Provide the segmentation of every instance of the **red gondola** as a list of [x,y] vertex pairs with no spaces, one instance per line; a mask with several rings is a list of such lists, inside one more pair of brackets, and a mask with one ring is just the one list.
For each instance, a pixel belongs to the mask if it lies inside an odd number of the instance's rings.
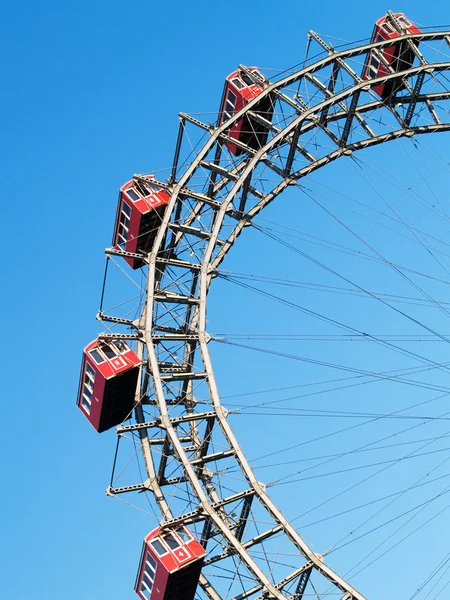
[[193,600],[197,586],[204,558],[206,554],[205,550],[186,527],[180,526],[173,530],[163,532],[159,527],[148,534],[144,541],[140,564],[135,587],[135,591],[141,600]]
[[100,433],[117,425],[127,418],[133,408],[140,360],[130,347],[122,341],[115,340],[110,342],[94,340],[84,349],[77,402],[77,405],[95,429]]
[[[112,245],[128,252],[137,253],[146,253],[151,249],[166,206],[170,198],[168,192],[150,183],[155,180],[154,176],[148,175],[149,182],[144,183],[132,180],[123,185],[120,190]],[[124,257],[125,261],[135,270],[143,265],[143,260],[130,257]]]
[[[255,66],[248,69],[260,80],[262,84],[254,83],[247,74],[239,70],[234,71],[226,79],[221,105],[219,124],[223,124],[263,91],[265,78]],[[266,143],[268,132],[268,128],[253,118],[246,116],[234,124],[228,133],[229,137],[241,141],[251,148],[256,150]],[[267,96],[254,107],[254,112],[271,122],[273,112],[273,106],[271,96]],[[235,155],[239,155],[245,150],[230,142],[225,142],[226,147]]]
[[[403,31],[401,33],[398,26],[393,20],[388,13],[376,22],[372,36],[371,43],[379,42],[384,40],[397,38],[404,33],[413,34],[417,34],[422,32],[402,13],[395,13],[395,17]],[[414,52],[404,40],[385,47],[379,50],[379,52],[396,73],[397,72],[410,68],[414,61]],[[363,71],[362,80],[370,80],[386,75],[390,72],[387,67],[373,51],[368,54]],[[404,87],[401,81],[393,79],[371,87],[380,97],[384,99],[388,97],[393,93],[398,91]],[[413,42],[417,45],[419,42]]]

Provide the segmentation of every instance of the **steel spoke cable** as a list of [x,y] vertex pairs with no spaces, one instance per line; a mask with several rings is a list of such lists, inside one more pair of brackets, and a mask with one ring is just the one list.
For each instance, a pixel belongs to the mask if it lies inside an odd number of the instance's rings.
[[450,473],[446,473],[446,474],[422,483],[416,484],[395,492],[386,495],[342,511],[331,514],[311,522],[302,523],[301,527],[304,528],[312,527],[337,518],[344,515],[363,509],[383,501],[395,498],[409,492],[432,484],[447,478],[450,477]]
[[[283,245],[290,248],[295,252],[345,281],[393,310],[423,328],[448,342],[449,340],[440,334],[411,316],[378,297],[342,275],[295,247],[280,239],[276,236],[270,233],[263,231],[264,234],[274,239]],[[356,233],[346,225],[304,189],[300,188],[311,200],[371,250],[390,267],[435,305],[448,316],[450,316],[449,312],[424,291],[421,287],[416,284],[407,276],[373,248]],[[253,225],[257,228],[259,226]]]
[[[424,243],[420,236],[420,230],[411,224],[405,221],[406,217],[401,215],[401,210],[397,206],[395,209],[393,203],[388,201],[386,197],[381,195],[371,177],[365,174],[365,179],[369,184],[370,186],[384,202],[403,224],[407,230],[425,250],[438,264],[448,275],[450,272],[442,263],[436,255],[438,252],[434,247]],[[450,218],[442,208],[442,211],[446,220],[450,220]],[[363,161],[359,160],[360,163],[364,164]],[[435,209],[435,205],[433,205],[433,209]],[[443,260],[449,264],[444,258]],[[412,157],[411,160],[413,163]]]
[[[449,493],[450,493],[450,484],[437,494],[392,518],[348,541],[327,551],[327,555],[335,552],[375,532],[405,516],[417,511],[419,512],[414,514],[401,527],[405,526],[408,523],[433,502]],[[421,525],[387,550],[381,555],[375,559],[368,565],[359,570],[355,575],[359,574],[363,570],[374,563],[377,560],[386,554],[431,521],[438,516],[445,510],[450,509],[450,504],[434,515],[425,523]],[[364,557],[352,570],[358,566],[367,557]],[[392,535],[391,533],[385,540],[391,539]],[[350,570],[346,575],[351,574]]]
[[[254,287],[232,279],[227,277],[227,280],[260,294],[271,298],[296,310],[310,314],[319,319],[348,330],[357,332],[360,335],[364,335],[372,341],[393,349],[399,353],[408,356],[412,356],[424,364],[432,365],[440,370],[448,371],[447,363],[439,363],[410,351],[397,346],[385,340],[379,339],[372,335],[355,329],[330,318],[324,316],[279,297]],[[358,373],[372,376],[374,372],[369,372],[364,370],[336,364],[282,352],[235,342],[221,338],[211,338],[216,342],[227,345],[234,346],[282,357],[335,368],[346,371]]]
[[[319,436],[273,452],[254,458],[252,462],[255,462],[264,458],[271,457],[278,454],[304,446],[347,431],[379,420],[379,418],[374,418],[362,423],[346,427],[331,433]],[[403,430],[387,436],[363,446],[359,449],[368,447],[376,443],[395,437],[400,433],[404,433],[421,425],[425,425],[431,421],[426,419],[424,422],[418,425],[414,425]],[[450,394],[446,393],[399,410],[390,414],[395,414],[436,401],[448,396]],[[441,417],[446,415],[446,413],[442,414]]]
[[[389,469],[394,465],[390,464],[383,467],[374,473],[353,484],[334,495],[319,503],[310,509],[290,520],[293,522],[307,515],[347,493],[351,491]],[[330,437],[339,433],[342,433],[354,428],[354,426],[339,430],[330,434],[326,434],[313,439],[295,445],[283,450],[284,451],[300,447],[312,442],[319,441],[322,439]],[[397,432],[379,439],[357,448],[357,450],[369,447],[380,442],[397,436],[399,432]],[[406,432],[428,424],[431,421],[426,421],[423,423],[412,426],[403,430],[400,433]],[[442,395],[419,404],[427,403],[444,397],[447,395]],[[278,453],[274,452],[260,458],[263,458]],[[442,416],[449,414],[444,412]],[[351,454],[353,451],[349,451]],[[416,450],[417,452],[420,448]]]
[[[414,600],[420,592],[422,592],[424,589],[433,579],[439,572],[444,567],[449,563],[450,559],[450,551],[440,562],[426,578],[423,582],[417,589],[409,598],[408,600]],[[430,589],[425,598],[429,597],[430,594],[450,567],[450,566],[442,573],[440,578],[436,581],[432,588]]]
[[[367,294],[354,289],[311,282],[301,281],[268,276],[256,274],[221,270],[220,273],[226,276],[231,276],[236,279],[240,279],[290,287],[315,290],[331,293],[335,293],[360,297],[367,297]],[[392,301],[396,300],[399,301],[403,300],[407,303],[415,304],[425,306],[432,306],[427,299],[408,296],[398,295],[372,291],[376,296],[384,297],[388,298]],[[450,305],[450,302],[442,301],[438,301],[443,305]],[[436,280],[442,283],[450,284],[450,281]]]
[[[359,240],[363,244],[366,246],[392,269],[434,304],[447,316],[450,316],[450,313],[426,292],[399,269],[394,264],[389,261],[342,221],[323,205],[311,194],[305,189],[300,186],[298,186],[304,194],[308,196],[312,201],[345,229]],[[375,186],[371,184],[366,173],[365,176],[365,181],[368,181],[375,193],[386,202],[383,197]],[[410,317],[398,309],[391,306],[392,309],[397,311],[408,319],[415,320],[411,317]],[[431,333],[439,334],[430,329],[429,329]],[[424,324],[418,323],[421,326],[427,328]],[[335,274],[345,280],[346,279],[336,273]],[[379,301],[384,302],[381,298]]]
[[[366,294],[395,311],[414,323],[447,342],[450,340],[418,320],[390,304],[342,275],[290,244],[268,232],[261,230],[264,234],[297,253],[308,260],[337,276]],[[365,335],[378,343],[383,344],[403,353],[409,354],[418,357],[416,354],[379,339],[372,335],[361,331],[332,319],[325,317],[298,305],[253,287],[236,281],[231,277],[220,273],[219,276],[249,289],[251,289],[269,297],[276,298],[287,305],[296,307],[302,311],[339,326],[353,332]],[[418,359],[427,361],[428,359],[421,357]],[[258,229],[258,225],[254,226]],[[436,304],[434,300],[431,301]]]
[[[286,480],[296,476],[297,475],[318,467],[333,462],[338,458],[332,458],[318,464],[308,467],[307,468],[290,474],[277,479],[274,483],[272,481],[270,485],[281,485],[281,482],[285,482]],[[405,460],[411,456],[415,456],[417,452],[442,438],[444,436],[441,436],[428,442],[421,447],[412,451],[411,453],[404,456],[399,459],[398,462]],[[445,417],[450,414],[450,411],[443,413],[437,417],[430,419],[426,419],[418,426],[422,426],[431,422],[435,421],[439,418]],[[375,441],[357,448],[359,449],[366,448],[371,446],[379,441]],[[355,453],[352,450],[342,456],[344,456]],[[302,479],[297,479],[296,480],[292,480],[288,483],[293,483]],[[397,436],[398,432],[393,435]],[[375,420],[379,420],[378,418]]]
[[[269,463],[256,466],[255,469],[272,468],[292,464],[305,463],[322,460],[330,458],[339,458],[349,455],[347,451],[336,453],[316,456],[300,458],[293,460],[274,463]],[[370,453],[382,450],[399,447],[400,446],[409,446],[411,445],[429,441],[435,441],[439,438],[441,440],[441,436],[435,436],[430,438],[425,438],[392,444],[387,444],[382,446],[378,446],[366,448],[355,449],[350,452],[354,455]],[[443,438],[450,437],[450,434],[442,436]]]
[[[363,165],[365,171],[370,170],[378,177],[384,178],[389,184],[394,186],[408,196],[432,212],[445,221],[450,221],[450,217],[446,212],[439,209],[434,205],[425,197],[417,192],[414,186],[405,184],[403,181],[379,165],[371,159],[366,157],[363,161],[360,157],[354,157],[356,163],[361,169]],[[396,220],[402,221],[398,214],[392,209],[391,205],[387,204],[394,214]],[[375,191],[373,179],[372,181],[371,179],[372,185],[369,186]],[[440,165],[445,169],[446,165]]]
[[[424,152],[421,153],[421,164],[426,166],[430,174],[427,177],[423,174],[419,164],[415,161],[412,154],[405,148],[406,153],[415,167],[416,171],[420,173],[422,180],[427,187],[429,191],[435,199],[439,205],[442,211],[446,216],[448,220],[450,220],[450,216],[444,207],[439,198],[434,191],[430,185],[429,180],[431,177],[438,186],[439,184],[434,173],[430,169],[426,159],[426,153]],[[448,203],[448,197],[444,196],[444,200]],[[417,144],[415,146],[416,150],[419,150],[417,142],[414,142]],[[441,194],[443,191],[441,189]]]
[[[213,339],[218,343],[254,351],[279,357],[322,366],[347,372],[357,373],[362,376],[375,377],[384,380],[390,380],[401,383],[405,383],[417,387],[421,387],[432,390],[447,390],[447,388],[439,386],[433,386],[414,381],[410,381],[393,376],[392,377],[374,372],[368,371],[361,369],[311,358],[273,350],[230,341],[223,339]],[[441,369],[448,363],[436,363],[435,368]]]
[[[375,518],[379,516],[382,512],[391,506],[407,493],[416,486],[419,485],[433,473],[439,469],[450,460],[449,456],[443,460],[430,471],[429,471],[414,482],[408,489],[398,496],[395,497],[370,517],[365,520],[348,534],[339,540],[332,548],[337,547],[335,548],[341,547],[345,540],[354,535],[354,533],[366,525]],[[413,456],[418,456],[418,451],[431,445],[434,441],[432,442],[428,442],[412,453]],[[441,439],[446,435],[444,434],[436,439]],[[365,560],[368,556],[361,560],[359,564]],[[448,489],[450,486],[447,486],[443,489]]]
[[[398,373],[405,372],[405,370],[396,370],[392,371],[376,373],[367,377],[378,377],[371,380],[327,388],[323,390],[315,391],[277,399],[244,406],[242,404],[226,403],[227,406],[233,409],[238,408],[240,414],[245,414],[244,411],[254,408],[266,407],[270,405],[300,399],[349,388],[357,387],[381,381],[384,379],[390,379],[394,378],[398,381]],[[287,388],[280,389],[294,389],[300,387],[307,387],[321,385],[332,382],[348,381],[365,377],[365,374],[356,376],[323,381],[312,384],[306,384],[303,386],[291,386]],[[417,387],[436,391],[438,390],[450,392],[450,389],[438,386],[433,386],[414,380],[400,380],[400,384],[404,382]],[[263,390],[258,392],[243,394],[239,394],[235,396],[226,396],[229,398],[279,391],[279,387],[272,390]],[[437,367],[421,367],[423,368],[409,369],[406,371],[410,374],[432,370]]]
[[[379,210],[375,207],[336,189],[332,188],[319,180],[308,178],[309,182],[321,187],[332,192],[336,195],[364,207],[369,211],[377,213],[387,219],[404,225],[397,215],[391,215]],[[395,185],[403,193],[396,199],[399,200],[406,195],[417,201],[419,199],[424,202],[428,202],[425,198],[417,192],[413,185],[406,186],[403,182],[390,173],[389,174]],[[374,170],[378,165],[376,162],[366,157],[366,161],[364,162],[364,166],[376,172],[377,176],[383,176],[387,181],[386,172],[381,174]],[[449,244],[424,231],[415,229],[422,234],[442,244],[448,246]],[[441,169],[448,168],[448,164],[441,164]],[[338,205],[348,209],[348,205],[340,204]],[[317,190],[310,189],[311,193],[317,193]],[[426,208],[431,210],[435,207],[431,205]],[[332,198],[322,195],[321,196],[329,200]],[[361,216],[366,216],[362,213],[356,212]],[[428,144],[422,141],[419,144]],[[370,167],[371,163],[376,167]],[[444,218],[448,216],[444,213]]]
[[[289,386],[271,388],[235,394],[221,396],[222,399],[236,398],[245,396],[258,395],[268,393],[307,387],[314,387],[319,385],[323,385],[331,383],[339,383],[345,381],[350,381],[356,379],[360,379],[364,375],[358,375],[356,376],[328,379]],[[378,374],[382,375],[409,374],[413,374],[434,369],[434,366],[429,366],[425,367],[412,367],[401,369],[396,369],[389,371],[381,372]],[[257,403],[259,404],[250,405],[250,407],[264,406],[267,403]],[[366,382],[362,382],[362,384],[371,383],[368,381]],[[292,398],[297,398],[297,396],[293,396]],[[448,365],[449,363],[441,363]]]
[[[361,470],[388,464],[398,464],[405,461],[450,451],[450,448],[444,448],[425,452],[411,456],[404,456],[366,464],[340,469],[333,471],[292,479],[296,474],[300,474],[323,465],[314,465],[305,469],[270,482],[266,484],[269,487],[278,486],[327,477]],[[291,479],[286,483],[285,479]],[[348,453],[344,456],[347,456],[351,453]]]
[[[438,517],[450,508],[450,504],[448,504],[423,523],[390,547],[380,555],[375,558],[368,564],[355,573],[354,572],[354,577],[382,558],[391,551],[409,538]],[[419,514],[433,502],[443,496],[450,492],[450,484],[439,494],[429,500],[420,507],[416,507],[414,508],[419,509],[417,513],[411,516],[408,520],[402,527],[409,523],[414,518]],[[346,544],[350,544],[357,540],[352,540]],[[390,535],[387,539],[390,539]]]
[[[322,247],[328,248],[333,250],[365,261],[378,263],[387,266],[393,265],[400,270],[414,274],[444,283],[449,284],[448,280],[443,280],[439,278],[419,272],[406,266],[391,262],[387,265],[386,260],[375,257],[363,252],[322,239],[316,236],[309,235],[303,232],[298,232],[302,235],[297,235],[266,226],[262,226],[258,224],[265,231],[291,238],[298,239],[307,243]],[[422,246],[426,245],[414,237],[409,236],[383,224],[354,210],[346,208],[352,212],[396,234]],[[433,248],[437,253],[443,256],[450,256],[442,251],[438,251]],[[339,206],[344,206],[339,203],[331,201]],[[304,189],[310,191],[310,189],[305,187]]]

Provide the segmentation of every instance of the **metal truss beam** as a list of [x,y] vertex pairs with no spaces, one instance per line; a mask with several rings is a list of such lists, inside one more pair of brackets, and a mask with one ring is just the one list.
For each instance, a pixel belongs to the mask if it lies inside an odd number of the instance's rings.
[[[136,425],[118,427],[119,437],[136,430],[143,444],[143,455],[149,478],[144,484],[109,489],[110,494],[152,490],[163,516],[162,527],[203,522],[202,543],[206,546],[209,540],[220,540],[219,553],[211,545],[205,564],[209,567],[232,556],[254,582],[234,598],[242,600],[261,592],[260,598],[287,598],[284,589],[289,582],[296,586],[292,599],[300,600],[309,593],[312,574],[317,573],[327,579],[335,594],[344,599],[365,600],[363,595],[325,564],[322,557],[314,553],[270,499],[264,486],[256,478],[230,427],[226,412],[221,404],[208,347],[206,300],[210,284],[221,262],[246,225],[285,189],[315,170],[351,152],[405,136],[450,129],[450,123],[440,123],[435,103],[440,99],[450,99],[450,90],[424,93],[425,73],[431,70],[437,75],[450,69],[450,62],[437,62],[421,65],[398,73],[391,72],[370,82],[372,86],[401,77],[403,81],[415,81],[415,86],[405,88],[410,94],[392,98],[389,104],[380,99],[362,105],[361,99],[369,84],[361,80],[347,63],[348,59],[381,51],[393,41],[385,41],[336,52],[330,46],[327,56],[273,83],[266,82],[263,93],[219,128],[203,124],[193,118],[182,116],[169,189],[171,197],[152,250],[143,261],[148,264],[147,303],[138,329],[144,333],[148,363],[142,371],[150,381],[154,406],[160,411],[157,419],[146,422],[141,408],[136,409]],[[264,120],[258,113],[258,103],[267,96],[294,109],[280,128],[270,124],[267,143],[257,151],[246,147],[240,163],[232,168],[221,158],[228,131],[244,116]],[[297,554],[298,568],[282,580],[275,583],[251,555],[249,549],[269,542],[278,533]],[[191,123],[209,133],[208,140],[176,182],[185,122]],[[222,489],[213,485],[214,477],[220,478],[220,470],[209,471],[204,467],[227,457],[249,488],[224,498]],[[323,131],[337,147],[314,157],[299,144],[302,134]],[[195,510],[184,510],[178,517],[171,514],[165,496],[168,487],[181,484],[188,489],[189,507],[196,506]],[[392,128],[378,135],[370,128],[364,117],[365,113],[380,109],[390,111],[400,125],[400,129]],[[311,106],[287,95],[293,84],[303,80],[312,82],[325,98]],[[184,259],[182,243],[189,234],[205,241],[195,265]],[[268,166],[282,178],[272,189],[266,191],[252,174],[260,167]],[[210,412],[196,413],[193,386],[201,381],[214,408]],[[184,308],[184,324],[181,328],[164,313],[164,320],[160,319],[161,303]],[[417,41],[448,40],[449,33],[431,33],[402,36],[402,40],[415,47]],[[435,125],[410,125],[420,104],[427,105]],[[268,529],[257,535],[249,526],[256,509],[264,511]],[[175,293],[173,289],[183,289],[171,273],[178,267],[186,271],[188,295]],[[165,479],[168,457],[173,457],[182,475]],[[284,171],[277,168],[272,158],[281,148],[288,149]],[[202,575],[201,587],[209,597],[218,600],[221,596]],[[351,77],[348,87],[336,93],[336,83],[341,70]],[[220,240],[224,219],[234,217],[233,228],[225,241]],[[207,194],[191,191],[193,177],[202,177]],[[204,228],[193,227],[195,219],[201,221],[205,206],[212,207]],[[162,457],[155,473],[151,450],[157,443]],[[181,403],[165,396],[169,386],[175,387]],[[307,165],[293,172],[296,157],[308,158]],[[401,120],[394,107],[407,104],[405,120]],[[154,442],[147,436],[150,428],[157,428],[160,432]],[[325,86],[318,76],[328,69],[331,73]],[[353,122],[359,123],[360,139],[354,141]],[[235,503],[242,505],[239,519],[227,512],[236,509]],[[330,128],[331,123],[341,127],[339,138]],[[170,342],[183,346],[183,351],[170,349]],[[179,426],[189,422],[190,436]],[[240,199],[239,210],[234,212],[233,203]],[[169,363],[171,357],[180,358],[180,362]],[[185,411],[181,417],[175,411]]]

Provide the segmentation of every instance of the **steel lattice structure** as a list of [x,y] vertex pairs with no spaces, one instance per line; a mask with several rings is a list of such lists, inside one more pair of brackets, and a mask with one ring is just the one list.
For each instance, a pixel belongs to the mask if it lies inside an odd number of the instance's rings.
[[[273,82],[266,81],[263,96],[269,96],[275,111],[270,123],[255,111],[261,95],[219,128],[182,113],[171,175],[167,183],[157,183],[172,194],[151,252],[145,257],[146,292],[140,315],[137,320],[100,312],[98,318],[113,328],[100,337],[135,340],[142,364],[133,423],[118,427],[118,454],[128,438],[139,440],[147,476],[135,484],[117,487],[113,479],[107,493],[115,495],[136,491],[152,493],[162,515],[163,528],[182,522],[196,531],[208,554],[200,581],[199,596],[219,600],[223,598],[289,598],[297,600],[316,593],[317,585],[326,590],[320,597],[331,596],[346,600],[364,600],[364,596],[326,564],[323,556],[314,553],[271,500],[264,485],[257,480],[227,421],[227,411],[222,407],[208,347],[207,316],[207,293],[222,261],[246,226],[252,226],[252,219],[289,186],[300,185],[303,177],[340,157],[400,137],[450,130],[450,58],[444,61],[446,49],[450,51],[450,32],[434,32],[402,36],[416,56],[413,67],[400,73],[391,72],[374,82],[402,79],[403,89],[388,100],[379,99],[358,75],[369,51],[387,65],[380,50],[393,42],[388,40],[337,51],[326,45],[317,35],[311,34],[325,51],[316,61]],[[230,127],[246,113],[270,130],[266,144],[257,151],[233,139],[242,152],[237,158],[225,148]],[[206,135],[206,143],[188,159],[187,133]],[[227,589],[216,575],[220,573],[235,573],[233,586]],[[109,247],[107,256],[137,256]],[[262,173],[271,172],[270,190]],[[255,79],[251,71],[241,66],[248,77]],[[145,180],[145,175],[135,175],[136,180]],[[289,561],[276,558],[289,555]]]

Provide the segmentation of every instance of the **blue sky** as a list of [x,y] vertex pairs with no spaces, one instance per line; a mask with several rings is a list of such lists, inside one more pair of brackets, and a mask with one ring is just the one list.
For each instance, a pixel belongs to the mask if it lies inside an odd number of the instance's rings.
[[[378,1],[338,3],[263,2],[191,3],[110,2],[81,0],[76,2],[15,2],[3,7],[2,55],[3,59],[2,129],[3,213],[8,251],[2,260],[5,368],[3,382],[3,492],[0,502],[3,517],[2,590],[4,598],[23,600],[31,594],[40,600],[73,599],[131,599],[141,540],[150,527],[144,515],[106,497],[114,445],[114,435],[97,436],[74,408],[82,347],[98,333],[97,312],[104,266],[103,248],[110,244],[118,188],[134,173],[163,169],[171,164],[180,111],[191,113],[218,111],[224,77],[240,63],[280,70],[303,60],[309,28],[347,41],[370,37],[374,21],[389,9],[405,11],[414,22],[430,25],[450,23],[450,6],[409,2],[407,7],[390,6]],[[262,385],[237,380],[232,390],[272,387],[264,378],[264,358],[229,348],[217,350],[218,376],[226,388],[227,367],[247,359]],[[246,301],[237,290],[229,310],[218,292],[210,317],[217,330],[233,331],[246,325]],[[230,270],[263,273],[248,239],[246,260],[230,262]],[[311,207],[312,227],[324,237],[333,235],[333,225],[327,221],[323,226]],[[291,198],[286,204],[300,222],[304,216]],[[337,167],[330,171],[338,184],[345,176]],[[448,141],[437,141],[439,153],[448,152]],[[406,160],[402,173],[418,174]],[[280,443],[280,427],[275,429],[275,444]],[[374,282],[381,284],[384,276],[377,272]],[[298,382],[304,374],[296,372],[291,381]],[[267,307],[262,300],[258,313],[263,314]],[[269,261],[273,274],[277,269],[273,258]],[[240,325],[234,317],[242,309]],[[278,366],[280,379],[286,364]],[[269,213],[274,220],[279,207]],[[277,500],[288,493],[280,489]],[[446,329],[437,318],[436,327]],[[293,278],[302,278],[301,268]]]

